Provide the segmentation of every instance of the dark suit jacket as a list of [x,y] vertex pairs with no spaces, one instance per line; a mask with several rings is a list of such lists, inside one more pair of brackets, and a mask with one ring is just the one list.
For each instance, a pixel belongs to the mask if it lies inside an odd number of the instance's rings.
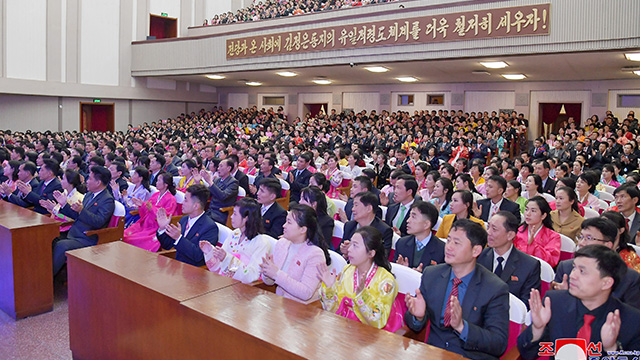
[[[347,216],[348,220],[350,220],[352,216],[353,200],[351,197],[347,200],[344,211]],[[382,219],[382,209],[379,207],[375,210],[375,214],[377,218]]]
[[222,224],[226,224],[228,214],[220,211],[220,208],[232,206],[236,203],[238,194],[238,180],[231,176],[229,176],[225,179],[218,178],[213,180],[213,184],[208,188],[211,194],[211,198],[209,208],[207,212],[210,217],[217,222]]
[[408,311],[405,315],[405,321],[408,327],[415,331],[419,331],[426,325],[426,321],[430,319],[430,332],[427,340],[428,344],[460,354],[467,358],[474,359],[498,359],[505,351],[507,346],[509,327],[509,295],[508,286],[483,266],[476,264],[475,272],[470,282],[461,305],[463,318],[468,324],[469,328],[466,343],[449,327],[445,327],[441,324],[443,320],[441,315],[445,302],[446,291],[452,269],[447,263],[433,266],[426,267],[423,272],[420,290],[425,300],[427,310],[425,318],[420,323]]
[[[391,249],[392,243],[393,234],[393,230],[379,218],[375,217],[373,221],[370,225],[380,231],[383,237],[384,246],[388,255]],[[354,233],[357,228],[357,221],[349,221],[344,225],[344,229],[343,238],[341,244],[346,240],[350,240]],[[341,253],[338,246],[337,252]]]
[[264,233],[276,239],[283,234],[283,226],[286,221],[287,212],[278,202],[274,202],[274,203],[267,211],[262,217],[265,232]]
[[154,174],[150,172],[149,178],[150,180],[150,185],[155,187],[157,183],[158,178],[162,170],[161,170],[156,174]]
[[[499,208],[500,211],[507,211],[513,213],[517,218],[520,223],[521,217],[520,208],[518,204],[508,199],[503,198]],[[479,208],[482,204],[482,213],[480,217],[483,221],[488,222],[490,212],[492,203],[490,199],[483,199],[476,202]]]
[[243,188],[246,192],[246,194],[250,194],[249,187],[249,179],[247,175],[242,172],[243,171],[237,170],[234,176],[238,181],[239,182],[239,186]]
[[[508,259],[503,265],[503,271],[500,278],[509,286],[510,293],[514,295],[524,302],[528,309],[529,307],[530,290],[533,288],[540,290],[541,286],[541,280],[540,276],[541,270],[541,266],[538,260],[519,250],[513,246]],[[478,258],[477,262],[485,267],[490,271],[493,271],[494,253],[492,248],[486,247]]]
[[[523,359],[538,359],[539,342],[553,342],[557,339],[566,338],[576,338],[578,330],[578,308],[580,300],[573,296],[566,290],[551,290],[544,295],[550,298],[552,316],[544,331],[542,337],[536,342],[531,342],[532,336],[532,330],[531,325],[520,334],[517,343],[520,354]],[[614,297],[610,297],[608,301],[602,305],[606,308],[605,315],[619,308],[621,322],[618,340],[624,350],[640,349],[640,331],[637,325],[640,321],[640,311],[622,302]],[[601,327],[592,328],[590,340],[596,343],[601,341]],[[596,323],[600,322],[596,319]]]
[[545,183],[543,187],[543,192],[552,195],[555,193],[556,181],[549,177],[548,177],[546,181],[546,185]]
[[14,192],[9,196],[8,201],[22,207],[28,207],[33,206],[33,211],[43,214],[48,214],[47,210],[40,206],[39,202],[41,199],[52,200],[56,201],[53,196],[53,191],[62,191],[59,179],[55,177],[43,190],[44,182],[38,182],[34,177],[29,184],[32,186],[32,191],[23,198],[19,196],[19,191]]
[[[394,220],[398,213],[400,209],[400,203],[395,203],[389,207],[388,207],[385,219],[384,220],[386,224],[393,228],[395,225]],[[401,236],[407,236],[407,223],[410,213],[410,208],[406,209],[404,218],[399,229],[401,233]]]
[[290,202],[300,202],[300,194],[301,190],[309,185],[309,181],[312,174],[308,169],[304,169],[296,178],[297,169],[294,169],[289,172],[294,175],[294,180],[291,182],[289,176],[286,180],[290,183]]
[[332,240],[333,233],[335,226],[335,222],[333,218],[326,214],[322,214],[324,215],[318,216],[318,224],[319,230],[322,234],[327,244],[329,249],[334,250]]
[[127,190],[129,185],[128,184],[126,180],[122,177],[119,178],[114,181],[118,184],[119,188],[119,190],[122,194],[122,191]]
[[72,210],[69,204],[60,209],[60,213],[75,220],[68,233],[68,238],[73,238],[81,241],[88,245],[96,245],[98,240],[96,235],[89,237],[85,234],[86,231],[97,230],[108,226],[115,209],[115,202],[109,189],[105,187],[93,200],[93,193],[86,193],[83,202],[83,210],[79,213]]
[[[181,227],[183,236],[176,246],[176,255],[175,259],[195,266],[201,266],[205,265],[204,256],[202,251],[199,246],[199,241],[208,241],[215,246],[218,241],[218,228],[216,224],[207,214],[203,214],[195,223],[186,236],[184,236],[185,229],[188,222],[189,216],[184,216],[180,219],[179,223]],[[165,233],[156,235],[163,248],[167,250],[173,248],[175,240]]]
[[[173,163],[169,163],[168,165],[167,163],[163,169],[163,171],[168,172],[172,174],[172,176],[179,176],[179,170]],[[174,157],[175,160],[178,157]]]
[[[432,265],[444,263],[444,251],[445,243],[433,234],[425,248],[420,261],[423,265],[423,268]],[[394,262],[396,262],[400,254],[401,255],[408,260],[410,266],[412,267],[414,262],[414,256],[416,248],[416,242],[414,234],[400,238],[396,244],[396,246]]]
[[[612,295],[627,304],[637,309],[640,309],[640,273],[637,272],[631,269],[627,269],[626,274],[613,292]],[[560,262],[557,267],[554,281],[559,283],[562,282],[563,276],[565,273],[569,276],[573,268],[573,259],[569,259]]]
[[630,225],[629,233],[630,235],[631,240],[633,243],[634,238],[639,230],[640,230],[640,212],[636,211],[636,213],[633,221]]

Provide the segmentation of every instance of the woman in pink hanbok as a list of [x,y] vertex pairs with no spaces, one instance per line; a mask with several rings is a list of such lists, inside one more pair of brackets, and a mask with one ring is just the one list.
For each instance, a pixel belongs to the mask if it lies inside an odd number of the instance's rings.
[[324,174],[327,179],[330,183],[330,188],[327,194],[328,198],[337,199],[340,193],[337,189],[338,187],[342,186],[343,179],[343,175],[341,171],[338,166],[338,160],[335,154],[329,154],[327,162],[328,167]]
[[161,208],[165,209],[166,213],[172,216],[176,215],[177,203],[175,196],[176,191],[171,173],[163,172],[158,176],[156,187],[158,190],[148,201],[144,202],[138,199],[131,200],[139,202],[138,206],[140,218],[138,221],[125,230],[123,238],[124,242],[152,252],[157,252],[160,246],[160,244],[155,236],[159,226],[156,219],[157,210]]

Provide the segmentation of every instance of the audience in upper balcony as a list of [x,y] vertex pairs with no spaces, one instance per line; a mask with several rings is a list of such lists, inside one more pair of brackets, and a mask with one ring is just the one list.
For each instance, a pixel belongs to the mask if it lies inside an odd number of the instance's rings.
[[235,14],[231,11],[221,14],[216,15],[212,18],[203,20],[203,26],[247,22],[291,16],[296,15],[314,13],[326,10],[331,10],[342,9],[372,4],[394,2],[400,0],[304,0],[300,1],[286,0],[266,0],[262,1],[254,0],[252,5],[239,9]]

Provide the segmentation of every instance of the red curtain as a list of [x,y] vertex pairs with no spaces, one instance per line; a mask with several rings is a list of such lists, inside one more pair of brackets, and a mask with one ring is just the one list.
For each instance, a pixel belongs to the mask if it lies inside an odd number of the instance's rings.
[[100,131],[104,132],[108,130],[107,126],[109,114],[109,106],[92,106],[92,114],[91,129],[88,130],[96,131]]
[[157,40],[158,39],[163,39],[167,37],[165,33],[165,25],[163,19],[153,16],[151,16],[150,21],[150,31],[149,36],[155,36]]

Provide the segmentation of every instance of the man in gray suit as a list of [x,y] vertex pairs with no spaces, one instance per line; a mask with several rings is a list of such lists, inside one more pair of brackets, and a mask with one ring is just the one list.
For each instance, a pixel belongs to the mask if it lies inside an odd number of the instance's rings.
[[211,194],[211,198],[209,208],[207,214],[215,221],[222,224],[226,224],[228,214],[219,210],[222,208],[232,206],[235,204],[238,194],[239,184],[238,180],[231,176],[231,172],[234,166],[233,162],[229,159],[221,160],[218,170],[218,177],[211,179],[210,175],[206,172],[202,172],[203,180],[209,184],[209,190]]
[[632,183],[626,183],[618,187],[614,192],[615,202],[618,210],[625,218],[630,237],[631,243],[635,244],[636,236],[637,233],[640,228],[640,214],[636,209],[640,200],[640,191],[635,183],[631,182]]

